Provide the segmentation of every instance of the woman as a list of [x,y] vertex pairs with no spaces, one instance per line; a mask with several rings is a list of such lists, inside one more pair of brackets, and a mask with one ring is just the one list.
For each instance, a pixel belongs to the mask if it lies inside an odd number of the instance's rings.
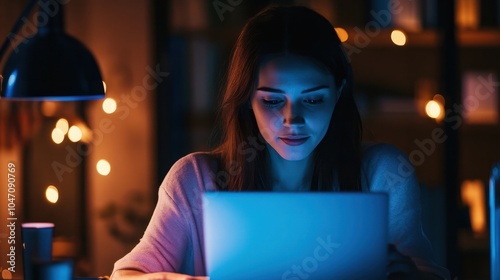
[[127,279],[137,277],[141,279],[205,279],[204,258],[201,219],[201,194],[206,190],[249,191],[381,191],[389,192],[390,214],[389,234],[390,240],[387,274],[391,277],[407,279],[449,279],[448,271],[432,263],[430,244],[421,229],[418,184],[413,172],[401,172],[401,165],[408,162],[399,150],[389,145],[361,145],[361,121],[352,94],[351,65],[331,24],[316,12],[303,7],[270,7],[249,20],[236,42],[230,66],[220,111],[223,131],[223,143],[211,153],[193,153],[179,160],[171,169],[160,187],[158,204],[143,238],[131,252],[115,264],[113,279]]

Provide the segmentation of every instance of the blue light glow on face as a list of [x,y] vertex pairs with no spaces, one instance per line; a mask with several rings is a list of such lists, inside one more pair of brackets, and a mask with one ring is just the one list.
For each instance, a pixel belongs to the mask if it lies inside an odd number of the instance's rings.
[[301,160],[310,156],[327,132],[332,114],[340,93],[337,89],[333,76],[312,59],[292,54],[288,54],[273,57],[263,61],[258,70],[258,79],[256,85],[256,89],[251,98],[251,104],[257,123],[260,132],[267,143],[268,147],[272,148],[278,155],[287,160]]

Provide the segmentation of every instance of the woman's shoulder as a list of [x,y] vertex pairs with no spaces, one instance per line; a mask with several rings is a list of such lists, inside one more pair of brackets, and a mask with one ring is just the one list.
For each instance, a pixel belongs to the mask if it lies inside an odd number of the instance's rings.
[[170,169],[169,173],[186,172],[191,172],[202,171],[205,169],[211,169],[216,166],[217,162],[215,157],[211,153],[207,152],[192,152],[182,157],[175,162]]
[[411,165],[410,161],[409,161],[407,156],[404,152],[394,145],[385,143],[366,142],[362,143],[362,148],[361,159],[364,164],[368,163],[377,165],[381,164],[401,166],[407,167]]
[[362,145],[362,157],[374,158],[398,156],[400,155],[404,155],[404,153],[398,148],[395,145],[386,143],[378,142],[363,142]]
[[209,189],[213,188],[214,171],[215,171],[217,164],[216,158],[209,152],[193,152],[182,157],[175,162],[167,173],[163,183],[164,186],[170,186],[170,188],[177,189],[184,186],[184,188],[188,185],[195,186],[193,185],[198,185],[204,189]]
[[392,144],[382,143],[362,143],[362,168],[363,174],[368,184],[372,190],[375,188],[377,189],[383,186],[387,187],[395,184],[400,186],[407,184],[409,180],[414,180],[415,173],[413,166],[404,152]]

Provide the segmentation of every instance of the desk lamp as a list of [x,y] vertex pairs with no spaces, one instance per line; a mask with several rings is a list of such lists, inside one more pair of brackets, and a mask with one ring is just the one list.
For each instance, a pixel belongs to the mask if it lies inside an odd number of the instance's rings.
[[59,3],[65,1],[47,0],[31,0],[28,4],[0,49],[0,62],[13,38],[21,38],[16,34],[38,1],[37,33],[27,37],[15,46],[5,65],[1,80],[1,98],[12,100],[41,101],[68,101],[91,100],[104,98],[104,90],[101,75],[97,64],[91,53],[78,41],[64,32],[63,5]]

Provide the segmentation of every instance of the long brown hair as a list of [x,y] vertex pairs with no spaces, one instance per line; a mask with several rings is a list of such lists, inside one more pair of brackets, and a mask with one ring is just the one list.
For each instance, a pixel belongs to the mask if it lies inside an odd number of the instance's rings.
[[[333,76],[337,86],[345,83],[340,97],[331,118],[328,131],[314,152],[315,162],[311,190],[322,191],[340,190],[347,191],[360,190],[361,119],[352,94],[352,72],[350,62],[332,25],[322,16],[306,7],[294,6],[271,6],[257,14],[246,23],[236,42],[232,55],[223,92],[223,96],[219,111],[219,116],[221,123],[222,143],[211,153],[218,159],[220,176],[217,183],[220,190],[238,191],[271,190],[268,178],[268,167],[266,161],[268,151],[259,132],[254,115],[248,104],[255,87],[256,77],[260,61],[264,56],[288,52],[314,59],[324,65]],[[338,185],[333,184],[337,179]]]

